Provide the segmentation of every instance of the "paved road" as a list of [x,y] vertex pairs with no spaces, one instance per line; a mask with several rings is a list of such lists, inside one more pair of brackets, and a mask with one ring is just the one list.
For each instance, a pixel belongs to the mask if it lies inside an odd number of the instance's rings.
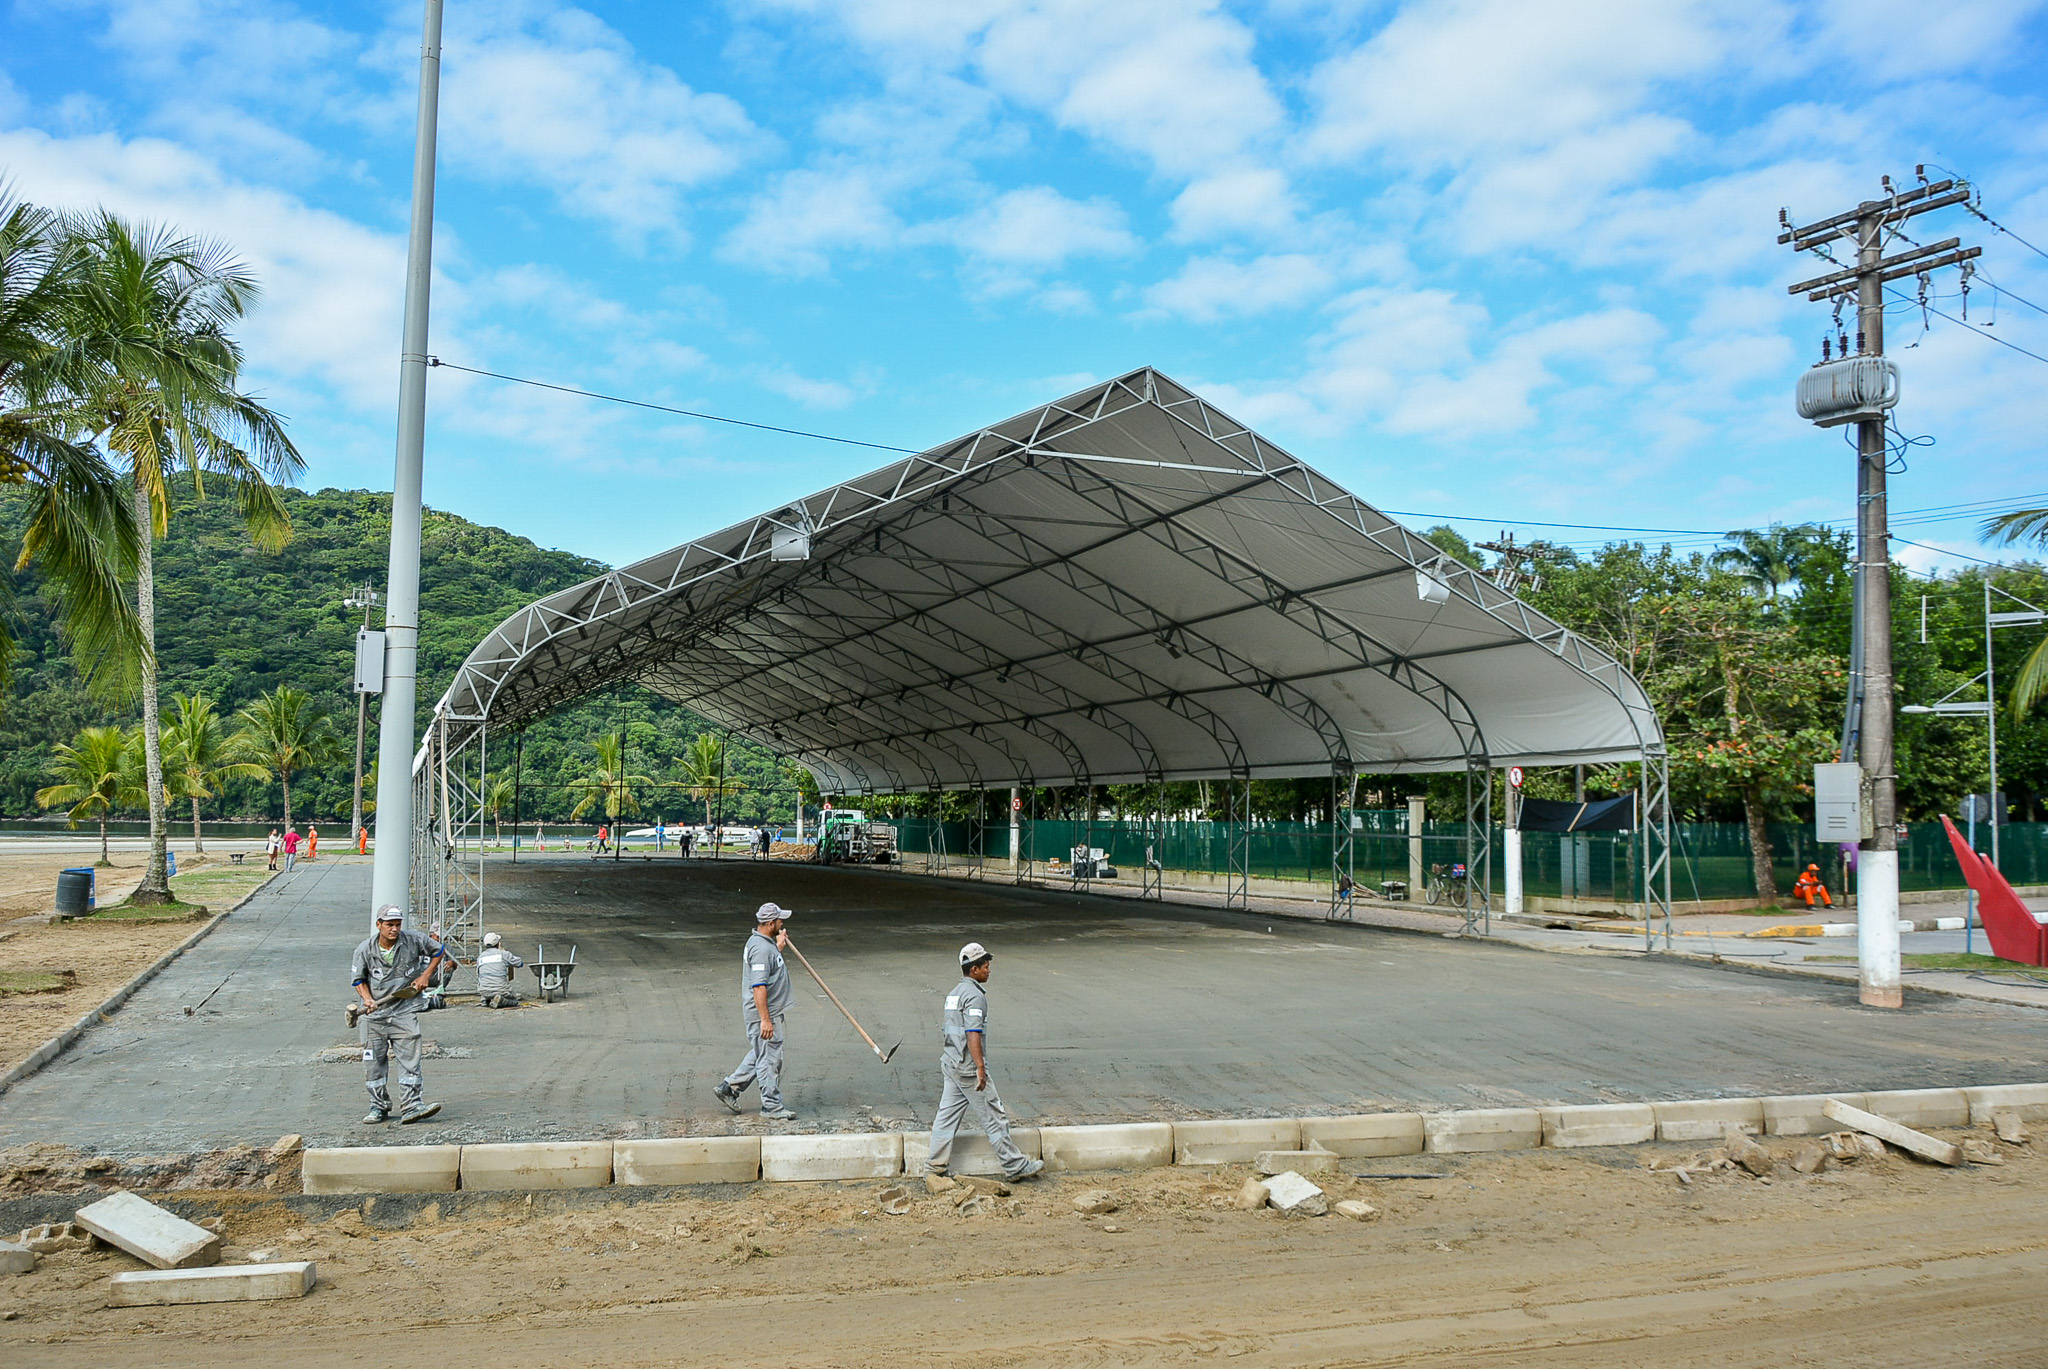
[[879,1040],[906,1044],[884,1068],[802,975],[790,1030],[790,1099],[806,1130],[921,1125],[931,1114],[939,1000],[956,979],[954,953],[971,936],[994,950],[993,1056],[1004,1095],[1022,1120],[1058,1121],[1620,1100],[2048,1080],[2048,1012],[1929,997],[1891,1015],[1859,1008],[1852,987],[1637,957],[1563,955],[1375,927],[1339,926],[896,876],[728,861],[598,863],[559,855],[489,869],[492,920],[518,952],[577,944],[579,965],[568,1002],[506,1014],[467,1006],[425,1016],[430,1095],[447,1105],[441,1121],[405,1131],[358,1126],[365,1099],[342,1019],[349,949],[367,931],[368,863],[351,858],[309,866],[274,884],[46,1071],[0,1096],[0,1146],[48,1140],[128,1153],[181,1150],[302,1132],[316,1143],[696,1133],[760,1129],[754,1115],[730,1118],[708,1093],[739,1052],[737,959],[753,906],[768,896],[796,909],[795,939]]

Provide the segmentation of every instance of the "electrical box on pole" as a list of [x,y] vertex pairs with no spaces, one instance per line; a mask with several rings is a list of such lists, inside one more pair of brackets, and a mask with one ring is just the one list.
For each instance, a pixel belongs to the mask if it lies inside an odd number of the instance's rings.
[[1819,764],[1814,767],[1815,828],[1817,840],[1830,843],[1858,842],[1872,838],[1875,829],[1871,786],[1860,764],[1850,762]]
[[382,694],[385,683],[386,633],[362,626],[357,632],[353,692],[360,695]]

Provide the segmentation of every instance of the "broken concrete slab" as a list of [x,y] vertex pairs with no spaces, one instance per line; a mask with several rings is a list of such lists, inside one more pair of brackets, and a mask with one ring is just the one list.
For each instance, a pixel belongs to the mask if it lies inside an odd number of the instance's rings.
[[[986,1134],[981,1132],[961,1132],[956,1134],[947,1166],[953,1174],[1000,1175],[1004,1170]],[[914,1175],[927,1172],[930,1149],[930,1133],[926,1131],[903,1132],[904,1173]],[[1041,1142],[1038,1128],[1018,1127],[1012,1129],[1012,1141],[1028,1159],[1040,1158]]]
[[1462,1153],[1533,1149],[1541,1146],[1542,1124],[1539,1110],[1532,1108],[1486,1109],[1424,1115],[1427,1150],[1433,1153]]
[[33,1272],[38,1262],[38,1255],[24,1246],[0,1241],[0,1274],[22,1274]]
[[1758,1178],[1767,1178],[1773,1173],[1775,1162],[1771,1154],[1739,1129],[1732,1128],[1724,1135],[1729,1159]]
[[1115,1212],[1121,1206],[1120,1199],[1113,1191],[1099,1188],[1082,1191],[1071,1200],[1075,1210],[1085,1215],[1104,1215]]
[[75,1215],[76,1223],[95,1236],[145,1261],[161,1271],[217,1264],[220,1257],[221,1237],[132,1193],[121,1190],[79,1210]]
[[1657,1127],[1655,1112],[1650,1104],[1608,1104],[1574,1106],[1540,1110],[1543,1126],[1543,1145],[1562,1148],[1637,1144],[1655,1139]]
[[1292,1171],[1304,1174],[1334,1172],[1340,1157],[1332,1152],[1320,1150],[1270,1150],[1260,1152],[1253,1158],[1253,1168],[1259,1175],[1269,1175]]
[[1749,1134],[1760,1134],[1766,1129],[1762,1100],[1753,1098],[1659,1101],[1651,1105],[1656,1118],[1658,1140],[1670,1142],[1719,1141],[1731,1125]]
[[1328,1210],[1328,1200],[1322,1189],[1300,1174],[1290,1171],[1273,1176],[1265,1181],[1270,1206],[1288,1215],[1315,1216],[1325,1215]]
[[299,1134],[288,1134],[278,1138],[267,1151],[267,1159],[274,1164],[280,1163],[294,1155],[304,1148],[304,1137]]
[[1178,1165],[1206,1165],[1240,1163],[1251,1160],[1262,1151],[1297,1150],[1302,1146],[1300,1120],[1292,1118],[1269,1118],[1265,1119],[1217,1119],[1174,1122],[1174,1163]]
[[1812,1174],[1820,1172],[1826,1167],[1831,1157],[1829,1148],[1824,1142],[1814,1141],[1799,1148],[1795,1153],[1791,1162],[1793,1170],[1803,1174]]
[[2022,1145],[2028,1142],[2028,1134],[2018,1113],[2008,1109],[2002,1109],[1992,1114],[1991,1120],[1995,1133],[2001,1141],[2016,1145]]
[[903,1142],[902,1133],[863,1133],[843,1135],[786,1135],[762,1137],[762,1178],[771,1181],[811,1181],[892,1178],[902,1174]]
[[462,1147],[455,1145],[410,1146],[319,1148],[305,1150],[301,1170],[302,1191],[307,1194],[451,1193],[458,1188]]
[[608,1186],[613,1179],[613,1143],[609,1141],[563,1141],[470,1145],[463,1146],[460,1161],[460,1187],[466,1190],[503,1191],[536,1191]]
[[1969,1100],[1962,1089],[1938,1089],[1868,1092],[1860,1106],[1865,1110],[1906,1126],[1921,1130],[1970,1126],[1972,1118]]
[[1044,1127],[1040,1129],[1041,1157],[1049,1171],[1075,1171],[1152,1168],[1172,1164],[1174,1149],[1173,1124],[1164,1122]]
[[1962,1090],[1970,1104],[1972,1124],[1988,1120],[1997,1111],[2011,1111],[2024,1121],[2048,1121],[2048,1083],[1972,1087]]
[[1964,1139],[1959,1144],[1965,1159],[1974,1164],[1993,1165],[2004,1165],[2004,1158],[1990,1141],[1973,1137]]
[[1330,1210],[1337,1214],[1355,1220],[1366,1220],[1376,1215],[1376,1209],[1361,1200],[1347,1199],[1335,1203]]
[[1233,1205],[1239,1210],[1252,1211],[1263,1209],[1267,1204],[1269,1195],[1266,1183],[1255,1177],[1247,1179],[1232,1200]]
[[316,1265],[311,1260],[281,1263],[223,1266],[204,1269],[131,1272],[114,1275],[109,1281],[108,1306],[155,1306],[235,1301],[254,1301],[304,1297],[317,1283]]
[[1866,1133],[1918,1156],[1948,1166],[1961,1166],[1965,1161],[1961,1148],[1883,1117],[1832,1099],[1824,1105],[1825,1115],[1845,1126]]
[[762,1138],[742,1136],[711,1136],[703,1137],[615,1141],[611,1146],[614,1181],[629,1186],[729,1183],[752,1183],[760,1178]]
[[1858,1093],[1769,1096],[1758,1100],[1763,1107],[1766,1135],[1807,1135],[1822,1134],[1835,1129],[1835,1124],[1824,1111],[1824,1106],[1831,1097],[1859,1110],[1863,1105],[1863,1095]]
[[1427,1145],[1423,1116],[1418,1113],[1378,1113],[1302,1119],[1301,1143],[1304,1148],[1328,1150],[1344,1158],[1371,1158],[1422,1153]]

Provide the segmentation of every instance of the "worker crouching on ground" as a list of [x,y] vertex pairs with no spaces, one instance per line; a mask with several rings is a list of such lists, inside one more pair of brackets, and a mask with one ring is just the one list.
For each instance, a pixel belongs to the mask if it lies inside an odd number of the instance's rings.
[[739,1113],[739,1098],[750,1085],[759,1083],[762,1118],[781,1121],[795,1120],[796,1114],[784,1105],[781,1094],[785,1015],[792,998],[791,980],[781,951],[788,943],[783,927],[790,914],[772,902],[761,905],[756,914],[756,925],[743,950],[741,986],[743,1011],[749,1048],[738,1067],[714,1089],[715,1095],[731,1112]]
[[1033,1177],[1043,1169],[1043,1161],[1025,1157],[1012,1139],[1009,1115],[989,1079],[987,1060],[988,999],[984,987],[992,970],[992,957],[980,943],[969,942],[958,955],[964,978],[945,999],[941,1064],[942,1096],[931,1127],[928,1173],[946,1175],[958,1124],[970,1110],[987,1134],[1006,1177],[1013,1181]]
[[1823,906],[1832,907],[1832,899],[1822,879],[1817,865],[1810,864],[1806,871],[1799,876],[1794,885],[1794,895],[1803,899],[1808,909],[1812,909],[1817,895]]
[[521,1002],[520,994],[512,987],[513,974],[526,964],[521,958],[502,947],[502,936],[491,931],[483,937],[483,948],[476,960],[480,1003],[487,1008],[516,1008]]
[[399,1070],[399,1121],[408,1125],[438,1114],[441,1105],[424,1102],[421,1032],[416,1017],[418,995],[428,987],[446,955],[438,942],[416,931],[404,929],[401,909],[387,904],[376,912],[375,932],[355,949],[352,964],[352,984],[362,1004],[350,1010],[364,1048],[365,1082],[373,1104],[364,1124],[383,1124],[393,1116],[386,1076],[394,1056]]

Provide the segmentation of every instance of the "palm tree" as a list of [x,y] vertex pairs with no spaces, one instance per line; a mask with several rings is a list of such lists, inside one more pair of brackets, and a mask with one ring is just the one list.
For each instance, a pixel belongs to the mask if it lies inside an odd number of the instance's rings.
[[633,787],[653,783],[649,776],[624,772],[623,739],[619,733],[601,735],[593,743],[597,756],[597,769],[577,783],[583,787],[583,796],[571,814],[572,820],[580,819],[594,808],[601,807],[604,817],[614,821],[623,815],[638,812],[639,804]]
[[[54,214],[17,200],[0,182],[0,485],[26,489],[28,520],[15,570],[36,566],[56,594],[74,658],[91,682],[101,682],[104,664],[135,659],[140,647],[139,625],[123,588],[137,553],[136,527],[117,472],[91,447],[74,441],[76,422],[73,388],[77,373],[61,346],[80,287],[82,255],[67,241]],[[0,688],[7,683],[12,636],[5,619],[0,617]],[[6,607],[7,586],[0,582],[0,610]]]
[[268,779],[270,773],[261,765],[243,759],[222,726],[215,704],[203,695],[178,694],[173,699],[173,720],[162,732],[167,783],[174,794],[190,799],[195,853],[204,854],[200,809],[201,801],[214,796],[228,779]]
[[727,777],[727,755],[722,740],[707,731],[695,737],[680,759],[684,782],[690,795],[705,802],[707,822],[714,824],[713,843],[719,838],[715,827],[722,824],[722,812],[714,813],[711,805],[715,797],[721,809],[723,796],[726,791],[745,787],[743,783]]
[[[2015,724],[2048,692],[2048,637],[2036,645],[2022,664],[2011,687],[2008,710]],[[2006,546],[2029,541],[2048,548],[2048,507],[2018,511],[1988,519],[1982,527],[1982,533],[1986,540]]]
[[60,781],[36,792],[36,801],[45,808],[68,807],[69,826],[76,829],[84,818],[97,817],[102,847],[100,865],[111,865],[108,847],[107,820],[113,809],[137,805],[144,800],[135,754],[134,737],[117,725],[83,728],[72,744],[57,743],[51,771]]
[[285,826],[291,827],[291,779],[294,772],[331,762],[341,754],[341,742],[328,715],[316,706],[308,694],[292,686],[278,686],[239,712],[240,725],[233,741],[238,754],[256,766],[266,780],[274,772],[282,784]]
[[166,867],[167,831],[154,633],[153,539],[168,533],[172,474],[190,472],[195,497],[204,498],[209,477],[233,493],[256,545],[273,551],[290,537],[289,516],[275,482],[294,479],[304,467],[278,416],[238,388],[243,355],[227,330],[240,320],[258,293],[253,277],[219,245],[103,212],[67,223],[68,238],[83,258],[81,282],[65,318],[70,332],[63,352],[67,372],[75,377],[80,426],[111,452],[130,478],[133,519],[137,527],[136,615],[144,648],[138,663],[151,833],[151,860],[133,900],[145,904],[170,901]]
[[489,784],[484,797],[484,808],[492,819],[495,844],[502,846],[501,820],[505,810],[517,806],[517,783],[510,777],[500,776]]
[[1729,573],[1742,581],[1760,598],[1773,599],[1784,588],[1796,582],[1807,562],[1815,536],[1821,530],[1810,524],[1791,527],[1774,523],[1767,531],[1739,530],[1730,532],[1727,537],[1733,544],[1716,552],[1711,561],[1715,568]]

